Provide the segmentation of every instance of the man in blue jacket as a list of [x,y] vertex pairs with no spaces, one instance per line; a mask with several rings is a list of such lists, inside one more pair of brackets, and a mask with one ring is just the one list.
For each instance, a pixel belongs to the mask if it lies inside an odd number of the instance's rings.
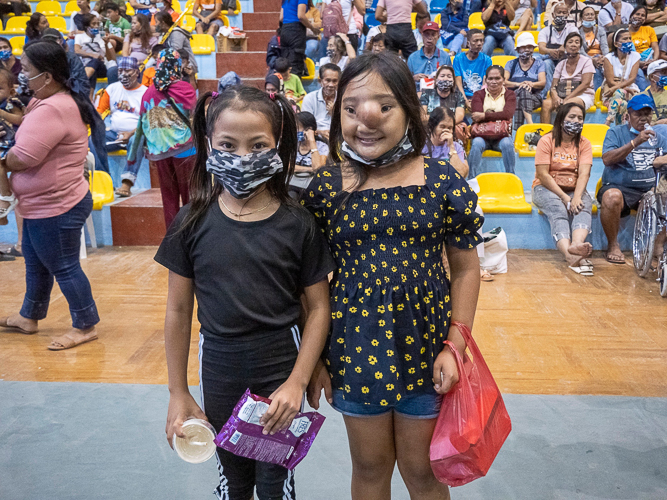
[[468,6],[467,0],[451,0],[441,12],[441,23],[440,36],[442,41],[443,47],[450,51],[450,56],[453,57],[460,52],[462,47],[465,43],[467,34],[469,17]]

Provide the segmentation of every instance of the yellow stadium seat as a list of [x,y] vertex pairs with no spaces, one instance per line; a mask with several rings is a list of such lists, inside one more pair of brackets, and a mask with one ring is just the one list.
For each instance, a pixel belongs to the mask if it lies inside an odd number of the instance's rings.
[[[529,31],[525,31],[527,33],[531,33],[533,36],[535,40],[535,52],[539,51],[538,50],[538,39],[539,31],[533,30]],[[521,32],[519,32],[515,35],[515,39],[522,33],[524,33],[524,31]]]
[[500,152],[495,151],[491,150],[485,150],[482,155],[482,157],[502,157],[502,153]]
[[65,18],[56,16],[46,16],[49,23],[49,27],[57,30],[62,33],[68,33],[67,24]]
[[234,15],[239,15],[241,12],[241,7],[240,0],[236,0],[236,7],[234,11]]
[[118,150],[116,151],[110,152],[109,151],[108,156],[125,156],[127,155],[127,151],[125,150]]
[[186,14],[183,19],[182,22],[181,27],[185,30],[189,32],[193,32],[195,29],[196,24],[196,20],[197,19],[190,15]]
[[14,56],[20,57],[22,55],[25,42],[25,36],[14,36],[9,40],[12,48],[12,52]]
[[519,127],[516,133],[514,145],[515,149],[520,157],[535,157],[535,149],[531,150],[529,146],[525,141],[525,133],[534,132],[541,129],[542,137],[552,130],[553,125],[549,124],[539,124],[525,124]]
[[90,181],[90,189],[93,199],[93,210],[101,210],[103,205],[107,204],[114,201],[114,195],[113,182],[111,176],[107,173],[103,171],[92,171]]
[[485,26],[482,20],[481,16],[481,12],[475,12],[470,14],[469,19],[469,23],[468,25],[469,29],[479,29],[484,30]]
[[206,55],[210,54],[215,51],[215,41],[213,37],[207,34],[193,34],[191,41],[191,46],[195,55]]
[[412,12],[411,15],[412,30],[416,29],[416,18],[417,14],[416,12]]
[[512,60],[516,58],[515,56],[507,55],[495,55],[491,57],[492,61],[493,66],[494,65],[498,65],[504,68],[507,63]]
[[78,12],[79,10],[76,0],[70,0],[65,6],[63,14],[64,17],[70,17],[74,12]]
[[58,16],[62,15],[62,11],[60,3],[56,1],[48,0],[42,0],[36,5],[35,11],[43,14],[48,17],[49,16]]
[[602,186],[602,178],[601,176],[596,185],[595,191],[595,195],[594,196],[596,200],[600,189]]
[[130,16],[131,16],[135,15],[135,11],[131,4],[128,1],[126,4],[126,14]]
[[609,129],[608,125],[600,124],[585,123],[583,126],[582,136],[587,138],[591,142],[593,157],[599,159],[602,155],[602,148],[606,134]]
[[522,183],[518,176],[508,173],[498,172],[479,174],[476,178],[478,182],[480,189],[478,196],[478,202],[480,206],[485,213],[505,213],[530,214],[532,210],[531,205],[526,202]]
[[26,16],[16,16],[8,19],[4,30],[0,31],[0,34],[7,35],[24,35],[27,22],[30,18]]
[[229,21],[227,16],[223,15],[221,15],[220,18],[222,21],[224,25],[224,26],[228,27],[230,26]]
[[595,99],[594,99],[596,107],[603,113],[607,113],[608,112],[608,108],[602,103],[601,94],[601,87],[598,87],[595,93]]
[[306,58],[305,62],[306,68],[308,72],[308,75],[306,76],[301,77],[302,83],[310,83],[316,78],[315,69],[315,65],[312,59],[308,58]]
[[540,15],[539,26],[540,30],[544,28],[545,27],[544,20],[545,14],[543,11]]
[[437,14],[434,19],[434,23],[435,21],[441,28],[441,14]]

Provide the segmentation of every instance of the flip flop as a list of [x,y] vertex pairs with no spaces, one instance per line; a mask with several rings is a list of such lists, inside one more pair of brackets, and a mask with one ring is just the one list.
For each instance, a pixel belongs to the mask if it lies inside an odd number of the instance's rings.
[[610,254],[609,253],[605,253],[605,258],[609,263],[622,265],[626,263],[625,256],[623,255],[619,256]]
[[582,258],[584,259],[581,259],[580,263],[582,266],[593,267],[593,263],[587,258]]
[[487,282],[491,282],[494,281],[494,278],[492,274],[487,271],[485,271],[480,277],[481,281]]
[[583,276],[589,277],[594,276],[592,269],[586,266],[568,266],[571,270],[580,275]]
[[20,333],[27,335],[31,335],[37,333],[37,329],[36,331],[29,331],[15,325],[9,325],[8,322],[9,317],[5,317],[5,318],[0,319],[0,328],[17,331]]
[[86,338],[82,341],[78,341],[71,337],[69,332],[55,339],[53,339],[51,345],[47,346],[48,349],[54,351],[66,350],[91,341],[97,340],[98,338],[97,334]]
[[7,251],[7,255],[13,256],[16,257],[23,257],[23,255],[21,251],[17,250],[15,246],[12,246],[8,252]]

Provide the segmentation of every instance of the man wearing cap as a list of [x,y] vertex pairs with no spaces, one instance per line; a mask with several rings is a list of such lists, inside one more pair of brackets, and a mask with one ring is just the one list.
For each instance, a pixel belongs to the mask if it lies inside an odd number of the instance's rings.
[[410,70],[414,76],[414,80],[419,83],[422,78],[431,78],[440,65],[450,65],[451,60],[447,52],[436,47],[437,42],[440,34],[440,29],[437,23],[430,21],[425,24],[422,33],[424,44],[422,48],[416,52],[412,53],[408,59],[407,63]]
[[534,52],[536,45],[533,35],[528,32],[523,32],[516,37],[516,48],[519,57],[510,61],[505,66],[505,87],[513,90],[516,94],[517,104],[514,116],[514,130],[524,123],[532,124],[532,112],[542,106],[542,99],[541,94],[546,82],[545,70],[543,60],[534,58]]
[[653,100],[654,110],[651,121],[653,125],[660,125],[667,124],[667,92],[664,91],[667,84],[667,60],[659,59],[649,65],[647,71],[650,86],[641,93],[647,95]]
[[[110,125],[107,129],[106,136],[106,147],[107,153],[124,149],[131,149],[134,139],[134,134],[138,123],[142,98],[147,88],[138,82],[139,75],[138,62],[134,57],[118,57],[118,75],[119,81],[107,86],[100,100],[97,110],[102,116],[106,111],[110,111]],[[122,185],[115,192],[120,196],[130,196],[132,187],[136,181],[137,173],[143,159],[143,147],[138,147],[137,152],[137,159],[131,168],[128,164],[121,175]]]
[[[627,103],[628,123],[609,129],[604,139],[602,159],[605,166],[602,177],[602,185],[597,194],[597,198],[601,205],[601,223],[608,241],[606,257],[607,261],[618,264],[625,264],[625,258],[620,248],[617,237],[621,218],[629,215],[631,210],[637,209],[642,196],[653,187],[655,180],[654,166],[661,166],[667,164],[667,139],[663,136],[645,128],[651,121],[651,117],[654,111],[653,101],[647,94],[637,94]],[[651,145],[650,140],[656,144]]]

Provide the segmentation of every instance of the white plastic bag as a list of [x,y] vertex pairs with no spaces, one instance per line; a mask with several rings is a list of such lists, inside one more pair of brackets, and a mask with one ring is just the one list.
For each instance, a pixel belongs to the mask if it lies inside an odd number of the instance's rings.
[[487,232],[483,233],[484,241],[484,254],[480,259],[480,267],[493,274],[507,273],[508,269],[507,262],[507,258],[508,246],[506,234],[503,229],[499,227]]

